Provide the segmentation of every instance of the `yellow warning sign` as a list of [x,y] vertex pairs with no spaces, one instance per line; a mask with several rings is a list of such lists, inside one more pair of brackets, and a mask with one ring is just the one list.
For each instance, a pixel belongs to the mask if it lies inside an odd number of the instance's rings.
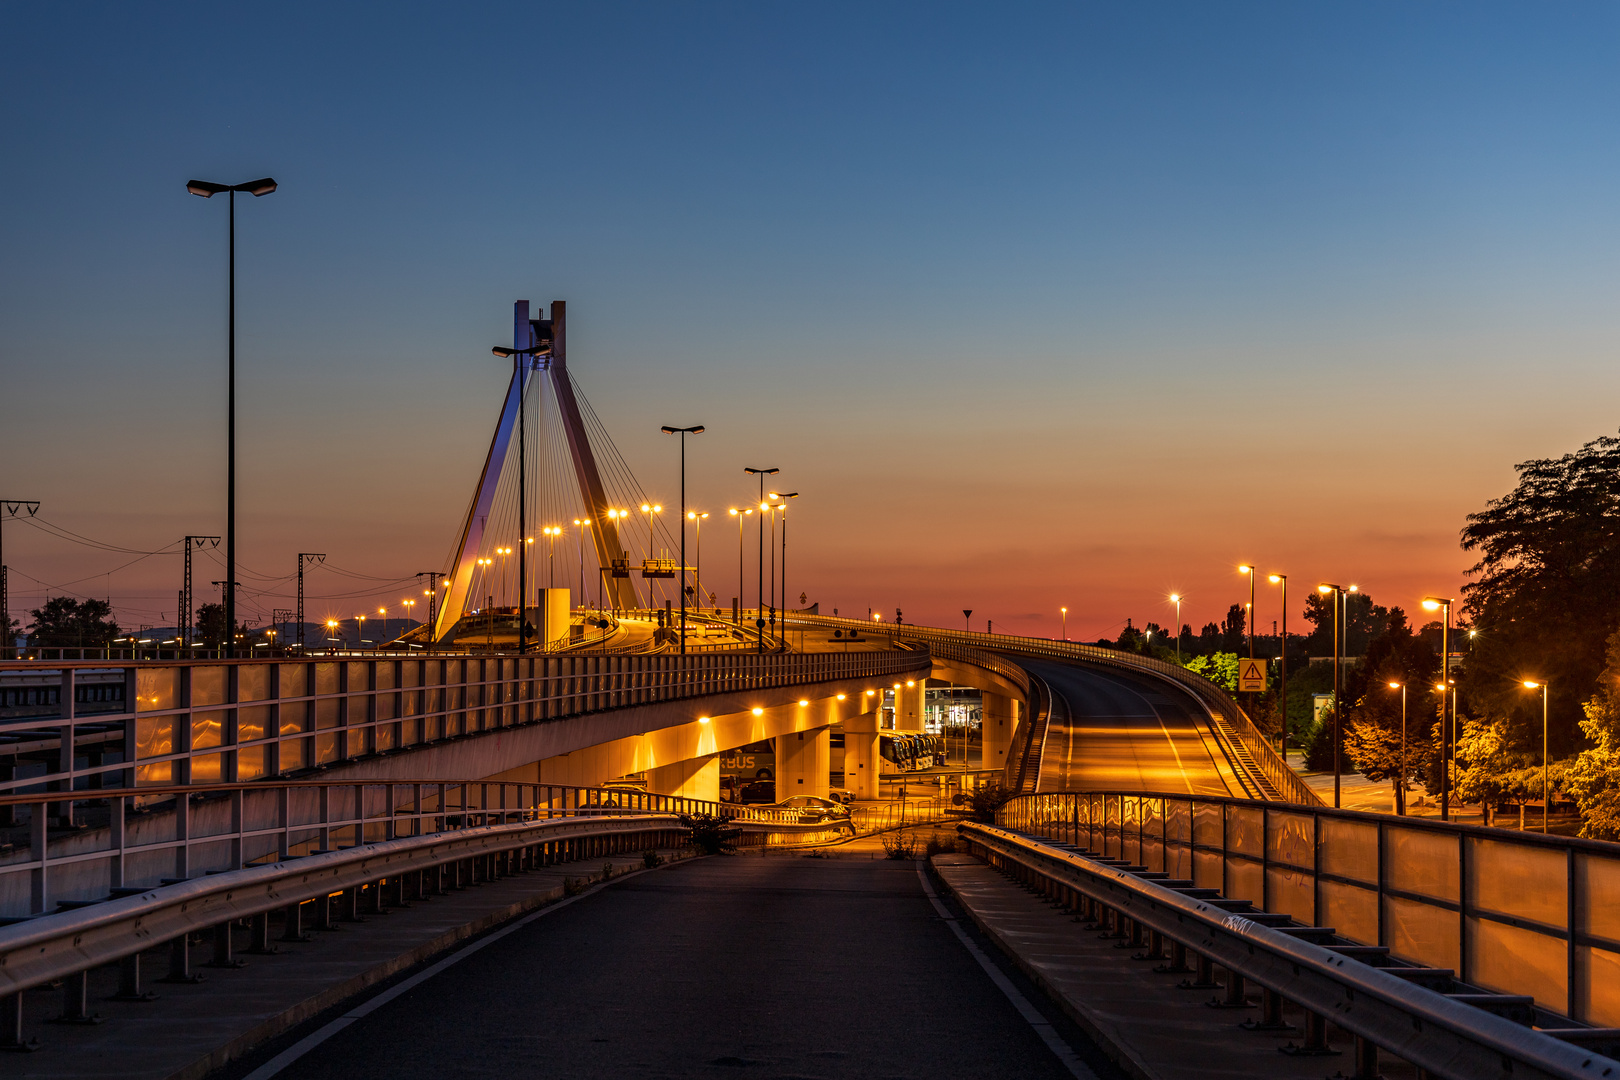
[[1238,679],[1240,692],[1264,692],[1267,687],[1267,680],[1266,661],[1257,659],[1240,659]]

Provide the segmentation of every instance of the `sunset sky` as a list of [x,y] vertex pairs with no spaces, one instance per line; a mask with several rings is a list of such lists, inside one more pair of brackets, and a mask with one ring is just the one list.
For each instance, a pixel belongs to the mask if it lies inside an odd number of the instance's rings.
[[[390,581],[446,567],[509,375],[488,347],[510,340],[512,301],[569,301],[570,367],[643,485],[668,503],[678,498],[675,446],[660,424],[708,426],[689,446],[689,501],[720,516],[756,491],[744,465],[777,465],[795,501],[788,590],[848,613],[959,625],[1053,634],[1067,604],[1070,637],[1114,636],[1127,619],[1168,622],[1175,590],[1194,629],[1248,597],[1239,561],[1290,573],[1295,614],[1316,581],[1356,582],[1387,605],[1458,589],[1472,560],[1456,543],[1465,515],[1511,488],[1516,461],[1560,454],[1620,427],[1620,65],[1620,10],[1611,5],[1377,4],[741,4],[7,5],[0,9],[0,388],[5,432],[0,497],[40,499],[41,517],[102,545],[76,545],[10,521],[3,528],[14,615],[55,594],[110,596],[121,624],[173,624],[180,556],[145,553],[224,526],[225,205],[185,194],[187,179],[278,179],[273,196],[238,199],[240,561],[256,583],[290,575],[298,550],[321,551],[356,577],[312,576],[310,618],[346,617],[411,594]],[[735,545],[705,534],[705,578],[724,603],[736,594]],[[290,605],[290,586],[267,584],[242,600],[247,619]]]

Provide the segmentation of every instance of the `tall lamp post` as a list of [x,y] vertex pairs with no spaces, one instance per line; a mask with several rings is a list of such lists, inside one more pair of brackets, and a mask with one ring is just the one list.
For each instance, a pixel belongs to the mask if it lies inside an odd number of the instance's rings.
[[737,603],[739,607],[738,617],[740,622],[740,608],[744,595],[744,520],[754,512],[751,508],[746,510],[739,510],[735,508],[729,508],[729,514],[737,519],[739,544],[739,590],[737,598]]
[[[526,378],[523,370],[524,358],[551,354],[552,344],[545,344],[522,349],[496,346],[491,349],[494,356],[513,359],[515,381],[519,397],[519,508],[518,535],[521,540],[527,537],[526,492]],[[519,653],[527,652],[526,593],[526,542],[518,545],[518,621]]]
[[759,643],[759,651],[764,651],[764,538],[764,476],[780,473],[780,468],[761,468],[745,467],[745,473],[755,475],[759,478],[759,504],[761,511],[759,523],[758,556],[757,563],[758,579],[756,598],[758,607],[757,611],[756,626],[760,630]]
[[1254,620],[1255,580],[1256,574],[1253,566],[1246,564],[1238,566],[1239,571],[1248,577],[1250,589],[1250,596],[1248,605],[1245,612],[1246,616],[1246,627],[1249,650],[1249,656],[1251,660],[1255,658],[1254,647]]
[[680,650],[683,655],[686,650],[686,594],[685,585],[686,573],[685,550],[684,544],[687,515],[685,488],[685,436],[702,433],[706,428],[702,425],[687,427],[677,427],[665,425],[660,429],[663,433],[680,435],[680,465],[681,469],[680,492],[681,501],[680,568],[679,588],[681,609],[680,628]]
[[[227,587],[224,600],[224,617],[228,628],[235,628],[235,540],[236,444],[235,403],[235,270],[234,196],[238,191],[260,197],[276,191],[278,184],[271,178],[267,177],[241,184],[229,185],[194,179],[187,183],[187,192],[207,199],[218,193],[228,193],[228,264],[228,336],[228,416],[226,560],[225,580],[231,584]],[[234,657],[234,630],[225,637],[225,657]]]
[[696,530],[696,551],[693,593],[700,611],[703,606],[702,602],[701,567],[701,522],[711,515],[705,512],[688,511],[683,515],[685,519],[694,522]]
[[1060,618],[1061,634],[1062,640],[1067,641],[1066,628],[1066,623],[1067,607],[1063,605],[1060,609]]
[[777,508],[781,511],[782,530],[781,537],[781,580],[780,589],[782,617],[782,627],[786,641],[786,617],[788,598],[786,580],[786,511],[788,507],[788,500],[798,497],[799,492],[780,493],[775,491],[769,493],[770,497],[778,502]]
[[1181,663],[1181,650],[1182,624],[1181,607],[1183,596],[1174,593],[1169,596],[1169,600],[1175,605],[1176,613],[1176,650],[1177,662]]
[[1400,770],[1396,787],[1397,815],[1405,815],[1405,794],[1407,779],[1407,693],[1406,684],[1399,682],[1389,682],[1388,687],[1393,690],[1398,688],[1401,692],[1401,741]]
[[1533,690],[1540,689],[1543,701],[1543,813],[1542,832],[1547,833],[1549,829],[1550,794],[1549,739],[1548,716],[1548,683],[1544,680],[1539,682],[1535,681],[1524,681],[1523,686],[1527,689]]
[[1268,576],[1270,583],[1281,585],[1281,630],[1280,647],[1279,712],[1281,732],[1280,737],[1280,751],[1286,762],[1287,724],[1287,700],[1286,693],[1287,673],[1286,654],[1287,632],[1287,575],[1274,573]]
[[1341,793],[1342,685],[1342,627],[1341,610],[1346,592],[1356,592],[1358,587],[1353,585],[1346,589],[1336,584],[1324,583],[1318,586],[1318,592],[1323,595],[1333,594],[1334,626],[1333,640],[1334,652],[1333,683],[1334,687],[1333,708],[1334,723],[1333,740],[1334,807],[1339,809],[1342,800]]
[[[1449,636],[1452,599],[1431,596],[1422,599],[1422,606],[1428,611],[1443,610],[1441,693],[1442,763],[1441,820],[1449,820],[1449,802],[1451,782],[1453,739],[1452,722],[1448,720],[1446,709],[1446,690],[1450,687],[1449,672]],[[1451,692],[1451,717],[1454,721],[1456,707],[1455,692]]]

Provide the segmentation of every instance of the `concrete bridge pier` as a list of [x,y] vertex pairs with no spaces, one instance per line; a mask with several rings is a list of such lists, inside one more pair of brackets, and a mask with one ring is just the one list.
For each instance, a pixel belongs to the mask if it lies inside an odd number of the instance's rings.
[[844,774],[845,786],[858,800],[879,799],[879,780],[882,770],[879,728],[880,714],[876,711],[845,719],[843,726],[845,741]]
[[901,732],[912,733],[922,733],[925,727],[925,708],[926,678],[903,680],[894,687],[894,729]]
[[778,801],[795,796],[812,796],[826,798],[830,790],[831,726],[822,726],[806,730],[778,735],[775,740],[775,758],[776,794]]
[[645,774],[649,791],[659,794],[711,801],[719,801],[720,764],[718,754],[711,754],[648,769]]
[[1020,702],[1011,696],[982,690],[982,770],[1001,769],[1005,767],[1013,735],[1017,725]]

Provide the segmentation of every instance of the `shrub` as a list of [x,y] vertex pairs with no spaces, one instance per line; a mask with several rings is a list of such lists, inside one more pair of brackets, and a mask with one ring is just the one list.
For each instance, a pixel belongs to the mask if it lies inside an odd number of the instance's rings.
[[688,830],[690,843],[705,855],[727,854],[735,851],[735,841],[740,834],[740,830],[730,827],[729,819],[709,814],[683,815],[679,819],[683,827]]
[[665,860],[657,851],[649,850],[644,852],[642,857],[645,868],[650,869],[655,868],[663,864]]
[[972,820],[985,824],[995,824],[996,813],[1012,798],[1012,793],[996,781],[979,785],[971,795]]
[[893,860],[907,860],[914,859],[916,854],[916,841],[914,836],[909,836],[903,832],[885,836],[881,839],[886,858]]

